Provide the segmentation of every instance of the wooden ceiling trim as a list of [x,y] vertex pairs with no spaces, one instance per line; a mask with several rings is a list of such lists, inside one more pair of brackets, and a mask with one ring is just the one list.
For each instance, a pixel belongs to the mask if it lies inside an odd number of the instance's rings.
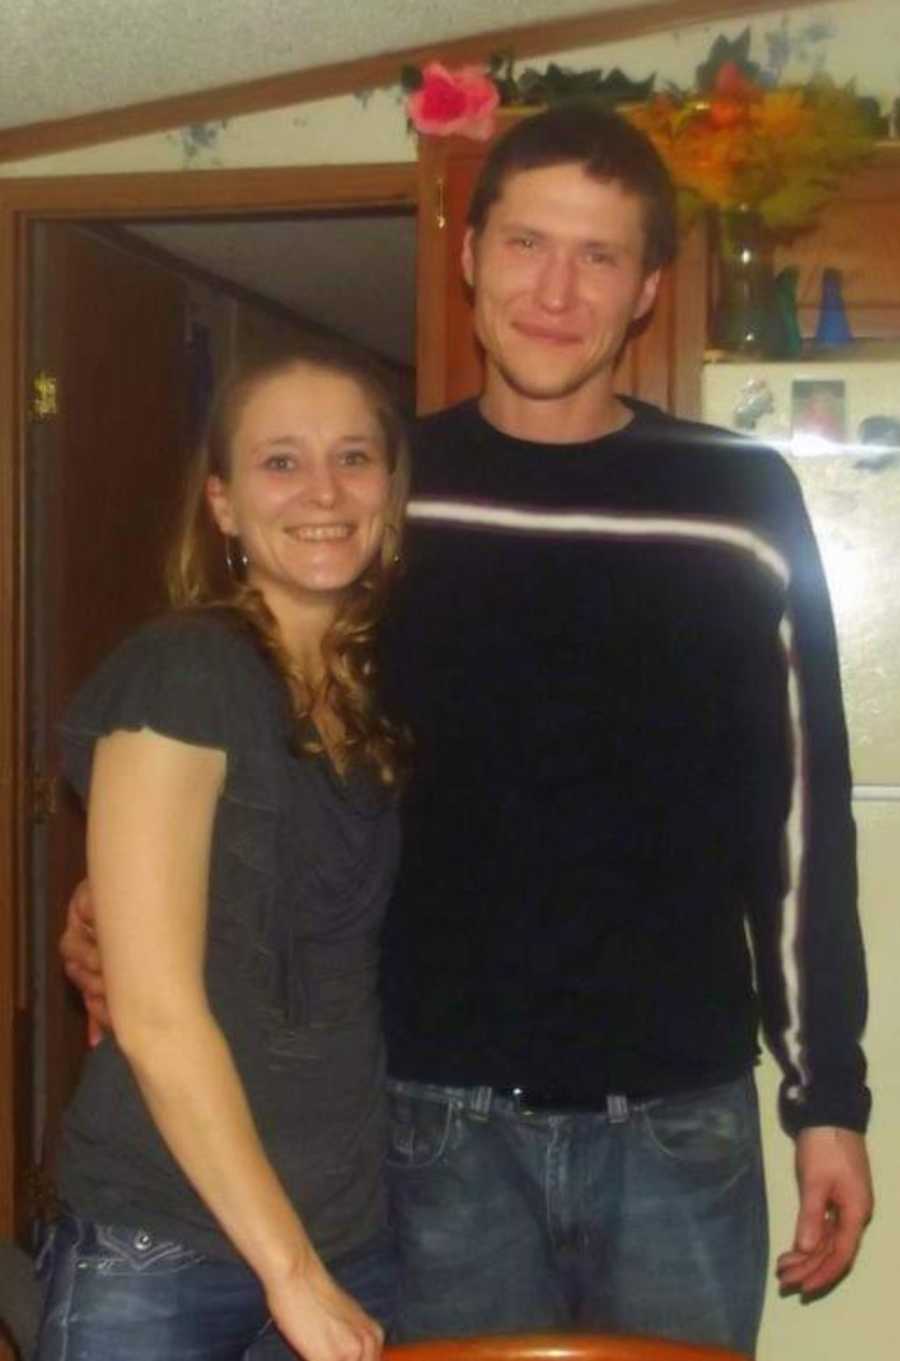
[[783,10],[806,4],[811,0],[657,0],[648,4],[512,28],[496,29],[476,36],[308,69],[105,111],[0,130],[0,162],[23,159],[219,119],[234,117],[394,84],[402,66],[436,58],[452,64],[483,60],[494,51],[514,50],[518,59],[642,36],[692,24]]
[[367,208],[414,207],[417,201],[417,179],[415,163],[376,163],[357,165],[289,166],[223,170],[219,169],[149,173],[0,178],[0,207],[4,214],[71,219],[86,218],[225,217]]

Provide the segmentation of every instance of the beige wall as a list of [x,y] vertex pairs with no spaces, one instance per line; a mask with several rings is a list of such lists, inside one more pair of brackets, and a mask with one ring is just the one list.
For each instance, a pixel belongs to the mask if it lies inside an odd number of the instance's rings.
[[[868,1038],[877,1102],[871,1141],[881,1206],[856,1273],[831,1297],[807,1309],[796,1300],[780,1300],[773,1288],[767,1302],[760,1361],[840,1361],[859,1354],[869,1361],[893,1361],[897,1353],[896,1328],[888,1318],[900,1248],[900,999],[894,980],[900,961],[900,916],[896,909],[900,864],[900,804],[868,803],[858,805],[864,918],[872,975],[872,1018]],[[1,174],[53,175],[294,164],[326,164],[410,160],[415,153],[397,88],[362,98],[346,97],[233,120],[226,125],[148,136],[0,167]],[[896,0],[844,0],[782,13],[777,10],[752,22],[755,59],[768,62],[772,38],[790,51],[789,76],[802,79],[820,67],[841,81],[856,77],[861,90],[879,95],[886,105],[900,94],[900,3]],[[688,84],[717,33],[738,34],[745,20],[725,24],[701,25],[613,47],[557,55],[557,61],[577,68],[618,65],[633,78],[656,72],[659,79]],[[767,1063],[761,1077],[766,1115],[765,1137],[772,1201],[773,1254],[789,1245],[795,1209],[790,1146],[773,1119],[775,1075]],[[874,664],[885,640],[872,639],[868,642]],[[857,741],[865,741],[864,726],[857,727]],[[900,785],[900,768],[890,778]]]

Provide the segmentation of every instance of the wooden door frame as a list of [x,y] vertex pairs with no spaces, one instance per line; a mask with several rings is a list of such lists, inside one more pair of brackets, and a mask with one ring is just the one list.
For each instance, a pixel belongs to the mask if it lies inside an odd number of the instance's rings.
[[31,225],[39,221],[128,218],[217,217],[392,207],[417,207],[416,163],[403,163],[98,175],[31,179],[0,179],[0,1234],[10,1235],[20,1228],[23,1180],[21,1124],[17,1125],[14,1096],[23,1078],[27,1038],[23,1032],[30,1002],[27,926],[26,692],[26,624],[24,602],[27,531],[24,506],[27,418],[25,410]]

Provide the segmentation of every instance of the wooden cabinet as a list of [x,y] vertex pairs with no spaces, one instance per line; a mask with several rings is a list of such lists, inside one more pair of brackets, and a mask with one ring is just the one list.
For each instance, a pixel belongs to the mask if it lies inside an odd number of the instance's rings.
[[[456,138],[421,138],[419,157],[419,219],[417,285],[417,330],[418,410],[423,414],[476,394],[481,385],[481,362],[473,335],[471,309],[459,262],[469,197],[489,144]],[[619,361],[617,390],[648,400],[684,416],[699,416],[701,363],[706,340],[708,253],[705,225],[699,224],[684,241],[676,265],[666,271],[654,311],[627,344]],[[501,118],[499,132],[505,130],[514,114]]]
[[805,337],[815,336],[824,269],[831,267],[841,271],[843,296],[853,336],[861,340],[900,341],[900,142],[881,143],[869,163],[862,169],[845,177],[838,195],[827,204],[816,227],[799,235],[776,251],[775,269],[791,264],[799,269],[797,293],[800,328]]

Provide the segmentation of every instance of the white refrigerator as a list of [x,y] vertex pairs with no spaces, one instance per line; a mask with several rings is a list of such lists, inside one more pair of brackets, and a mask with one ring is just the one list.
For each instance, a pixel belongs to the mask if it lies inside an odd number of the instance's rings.
[[[787,1356],[818,1361],[841,1361],[861,1350],[874,1361],[895,1356],[896,1338],[886,1341],[883,1312],[896,1293],[895,1263],[900,1257],[900,1157],[900,803],[900,349],[883,346],[855,346],[851,360],[836,354],[807,361],[706,363],[703,374],[704,420],[752,435],[780,449],[800,479],[822,553],[837,624],[854,778],[854,813],[859,836],[860,906],[869,967],[870,1011],[865,1041],[874,1100],[870,1145],[879,1205],[856,1268],[844,1285],[808,1310],[780,1297],[772,1284],[767,1299],[758,1361],[778,1361]],[[777,1074],[768,1060],[761,1074],[774,1255],[791,1244],[796,1206],[790,1154],[772,1116]]]

